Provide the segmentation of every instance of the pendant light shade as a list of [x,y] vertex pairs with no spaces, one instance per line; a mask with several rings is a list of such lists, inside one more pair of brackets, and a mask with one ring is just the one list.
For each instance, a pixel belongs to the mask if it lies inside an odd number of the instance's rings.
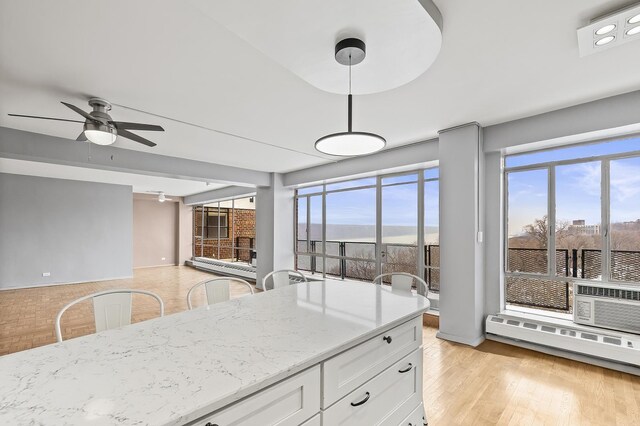
[[361,155],[370,154],[381,150],[387,143],[384,138],[373,133],[357,132],[343,132],[321,137],[316,143],[316,149],[325,154],[334,155],[342,157],[351,157],[355,155]]
[[349,67],[348,121],[348,131],[326,135],[317,140],[315,144],[316,150],[325,154],[336,156],[354,156],[370,154],[379,151],[385,147],[386,141],[383,137],[376,134],[365,132],[356,132],[352,131],[352,105],[351,82],[351,66],[363,62],[365,55],[365,44],[361,40],[351,38],[340,41],[336,46],[335,53],[335,57],[338,62]]

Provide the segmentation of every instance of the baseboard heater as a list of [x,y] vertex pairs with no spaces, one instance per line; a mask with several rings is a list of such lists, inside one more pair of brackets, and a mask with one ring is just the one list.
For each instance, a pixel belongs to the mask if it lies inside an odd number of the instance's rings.
[[586,355],[604,360],[627,364],[634,367],[640,367],[640,336],[634,340],[629,336],[601,330],[593,331],[578,327],[574,328],[566,326],[560,326],[535,320],[518,318],[507,315],[501,314],[497,315],[489,315],[486,320],[486,332],[491,335],[499,336],[518,341],[527,342],[555,349],[559,349],[581,355]]
[[246,264],[230,262],[226,262],[212,259],[196,257],[192,261],[192,265],[198,269],[230,276],[235,276],[243,278],[248,278],[252,280],[256,280],[256,267]]

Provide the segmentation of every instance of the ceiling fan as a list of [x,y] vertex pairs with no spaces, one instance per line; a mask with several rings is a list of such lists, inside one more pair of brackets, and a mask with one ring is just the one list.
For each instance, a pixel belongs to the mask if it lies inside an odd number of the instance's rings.
[[162,203],[162,202],[169,201],[173,201],[173,199],[169,198],[166,197],[164,191],[147,191],[145,192],[156,194],[158,195],[158,201]]
[[98,98],[92,98],[87,102],[94,110],[88,113],[71,104],[64,102],[61,103],[85,118],[85,122],[76,120],[17,114],[7,114],[10,116],[72,122],[84,123],[84,128],[82,133],[78,136],[77,141],[89,141],[99,145],[108,145],[113,144],[118,135],[150,147],[156,146],[156,144],[140,136],[130,132],[129,130],[156,131],[165,131],[161,126],[155,125],[137,123],[113,121],[108,112],[112,107],[108,101]]

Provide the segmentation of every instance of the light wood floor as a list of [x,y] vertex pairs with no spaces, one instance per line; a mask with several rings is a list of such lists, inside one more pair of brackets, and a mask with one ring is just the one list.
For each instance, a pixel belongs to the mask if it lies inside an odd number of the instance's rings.
[[[487,341],[475,349],[435,338],[436,327],[424,326],[424,398],[430,426],[451,425],[640,425],[640,378],[491,341]],[[187,267],[164,267],[135,270],[134,279],[6,291],[0,291],[0,355],[55,342],[53,323],[57,311],[68,302],[83,295],[109,288],[124,287],[144,289],[156,292],[164,299],[167,314],[186,310],[186,293],[191,286],[212,275]],[[91,302],[68,311],[63,322],[63,334],[68,338],[93,332]],[[157,316],[155,301],[134,296],[134,322]],[[235,298],[246,290],[240,287],[231,291]],[[199,294],[193,299],[197,304],[205,302],[203,295]]]
[[[214,277],[214,275],[185,266],[175,266],[135,269],[133,279],[126,279],[86,283],[0,291],[0,355],[24,350],[56,342],[54,327],[55,318],[60,309],[70,302],[80,297],[103,290],[115,288],[131,288],[152,291],[161,297],[165,305],[165,315],[187,310],[186,295],[190,288],[200,281]],[[87,301],[70,308],[63,316],[61,322],[63,338],[67,339],[95,332],[92,303]],[[159,313],[158,303],[152,297],[134,294],[132,308],[132,322],[137,322],[156,317]],[[195,307],[204,304],[204,289],[192,294],[192,301]],[[244,285],[232,286],[232,298],[249,292]]]

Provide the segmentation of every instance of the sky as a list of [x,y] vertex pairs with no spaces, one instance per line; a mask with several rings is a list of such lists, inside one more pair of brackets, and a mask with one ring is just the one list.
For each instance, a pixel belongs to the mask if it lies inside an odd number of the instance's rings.
[[[587,225],[599,225],[601,221],[601,161],[589,161],[581,163],[556,167],[556,222],[584,219]],[[547,169],[508,173],[509,232],[510,236],[521,234],[524,226],[547,214],[548,185]],[[610,174],[611,222],[635,221],[640,218],[640,156],[626,159],[611,160]],[[597,155],[602,155],[640,150],[640,138],[636,137],[604,143],[585,145],[507,157],[505,162],[507,167],[576,158],[588,158]]]
[[[398,226],[417,227],[417,190],[416,173],[408,176],[397,176],[382,179],[382,216],[383,226]],[[326,202],[327,225],[363,225],[376,226],[376,187],[346,191],[327,193]],[[438,227],[439,211],[438,207],[439,191],[437,181],[427,181],[425,185],[425,227]],[[322,206],[321,195],[310,197],[311,223],[322,223]],[[353,186],[368,185],[375,185],[376,178],[368,178],[327,185],[327,190],[348,188]],[[299,199],[299,223],[304,223],[306,212],[306,199]],[[437,170],[429,169],[426,178],[437,178]],[[395,183],[404,183],[399,185],[384,186]],[[312,240],[321,237],[312,235]],[[315,190],[321,190],[320,186]]]
[[[581,163],[556,167],[556,219],[558,223],[584,219],[587,225],[599,225],[601,221],[601,161],[586,161]],[[508,173],[509,236],[522,234],[524,226],[547,214],[548,186],[547,169]],[[640,157],[611,160],[610,182],[611,222],[635,221],[640,218]],[[595,156],[640,151],[640,137],[630,137],[617,140],[508,156],[505,160],[506,168],[570,159],[588,159]],[[368,188],[327,194],[327,224],[354,225],[375,225],[376,205],[376,188]],[[417,185],[414,174],[384,178],[382,184],[386,184],[415,181],[403,185],[383,187],[382,203],[383,207],[382,217],[383,225],[396,226],[417,226]],[[438,180],[425,183],[425,227],[437,227],[439,222],[438,203],[439,194]],[[375,185],[377,178],[365,178],[351,181],[327,184],[327,191],[367,185]],[[322,199],[320,195],[311,197],[311,223],[321,224],[322,220]],[[438,178],[438,168],[425,170],[425,178]],[[319,187],[299,190],[300,194],[323,190]],[[306,203],[301,200],[300,209],[302,214]],[[320,239],[320,235],[312,235],[312,239]]]

